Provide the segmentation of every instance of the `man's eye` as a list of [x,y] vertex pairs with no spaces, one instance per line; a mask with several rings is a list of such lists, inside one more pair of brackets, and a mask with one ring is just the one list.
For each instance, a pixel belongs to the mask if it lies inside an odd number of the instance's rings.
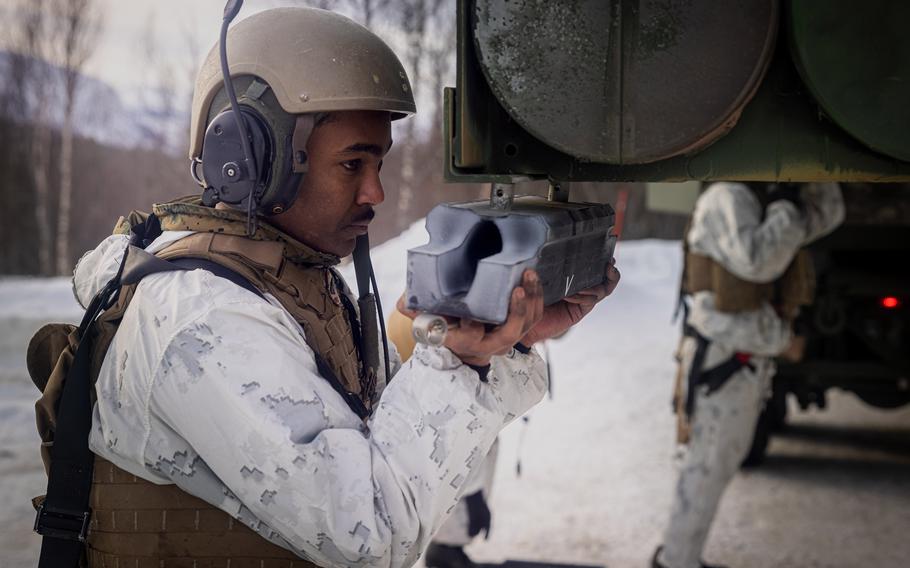
[[345,161],[341,163],[342,167],[351,172],[355,172],[359,170],[361,166],[361,159],[356,159],[352,160]]

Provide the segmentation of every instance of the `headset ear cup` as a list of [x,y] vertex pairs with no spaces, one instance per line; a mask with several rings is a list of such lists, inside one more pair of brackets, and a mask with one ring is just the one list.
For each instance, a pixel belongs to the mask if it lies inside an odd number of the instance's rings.
[[246,208],[251,194],[257,204],[261,199],[270,175],[271,165],[270,158],[274,146],[273,137],[266,121],[255,109],[241,104],[240,111],[250,137],[252,155],[249,159],[254,160],[259,179],[250,179],[251,173],[244,166],[244,155],[240,131],[233,110],[226,110],[215,116],[208,126],[204,135],[202,153],[202,170],[206,188],[205,195],[212,204],[222,202],[237,207]]
[[[309,166],[309,157],[306,152],[305,147],[314,120],[312,115],[292,115],[281,110],[277,102],[272,103],[270,93],[261,99],[263,113],[272,128],[275,143],[271,165],[271,180],[263,195],[260,205],[260,213],[267,216],[281,213],[288,210],[294,203],[301,184]],[[300,130],[301,124],[305,131]]]
[[[263,195],[259,209],[260,214],[267,216],[279,214],[289,209],[295,201],[305,173],[298,170],[297,165],[298,161],[301,157],[293,149],[291,132],[283,129],[284,136],[279,136],[279,145],[272,159],[271,168],[272,174],[270,182]],[[307,159],[304,152],[303,160]]]
[[[295,200],[301,181],[310,163],[305,146],[316,118],[312,115],[293,115],[284,111],[270,88],[261,79],[250,75],[235,78],[235,84],[242,93],[238,101],[251,141],[251,150],[260,178],[257,190],[257,213],[266,216],[278,214],[289,209]],[[230,108],[227,94],[222,90],[216,96],[212,103],[208,126],[203,137],[202,158],[202,170],[207,189],[202,196],[208,206],[220,201],[245,211],[250,185],[236,186],[223,183],[222,168],[226,160],[242,160],[243,152],[239,134],[227,145],[223,139],[225,129],[236,129],[236,122]],[[222,123],[220,136],[215,136],[214,127],[216,123]],[[299,148],[295,146],[295,140],[302,140]],[[223,109],[216,114],[218,108]]]
[[271,167],[274,157],[275,137],[268,121],[257,109],[241,104],[241,111],[244,117],[247,128],[251,135],[252,157],[255,162],[259,178],[257,182],[257,199],[261,199],[268,185],[271,175]]

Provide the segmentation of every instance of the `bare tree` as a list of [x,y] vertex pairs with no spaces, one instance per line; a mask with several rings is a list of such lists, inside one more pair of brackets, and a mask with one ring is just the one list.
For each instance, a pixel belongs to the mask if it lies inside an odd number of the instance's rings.
[[183,121],[184,125],[180,148],[185,157],[186,149],[189,143],[190,116],[194,86],[201,61],[203,52],[203,48],[195,31],[197,27],[185,21],[182,29],[183,47],[186,56],[179,68],[184,77],[185,84],[189,87],[183,95],[184,104],[182,108]]
[[144,112],[143,134],[145,141],[141,146],[151,148],[164,148],[170,146],[170,118],[174,115],[177,104],[176,95],[177,91],[175,65],[161,50],[157,36],[156,15],[153,8],[146,17],[142,36],[138,44],[141,51],[139,59],[143,62],[143,67],[147,70],[143,75],[140,103]]
[[57,274],[63,274],[71,270],[68,245],[70,229],[72,185],[73,124],[75,103],[82,72],[85,63],[94,50],[101,27],[101,16],[93,0],[57,0],[51,4],[55,27],[54,42],[57,58],[63,74],[63,122],[61,132],[60,173],[60,186],[57,225],[56,270]]
[[333,10],[337,3],[337,0],[304,0],[304,3],[310,6],[326,10]]
[[[406,33],[408,44],[406,62],[415,101],[423,83],[422,66],[425,55],[429,23],[443,5],[444,0],[401,0],[400,5],[402,30]],[[410,215],[414,192],[415,170],[415,156],[418,143],[416,139],[416,121],[410,120],[407,124],[402,156],[401,179],[399,190],[398,213],[398,224],[400,229],[406,228]]]
[[389,6],[392,0],[352,0],[356,12],[363,16],[363,23],[365,27],[372,29],[374,24],[374,20],[376,13],[383,10]]
[[28,164],[35,194],[35,216],[39,274],[49,275],[54,271],[51,259],[52,247],[52,238],[50,218],[50,182],[49,175],[53,137],[50,121],[50,102],[53,98],[55,77],[52,68],[48,63],[51,35],[49,27],[48,4],[45,0],[24,0],[16,6],[21,25],[12,27],[18,35],[13,39],[23,58],[18,62],[21,84],[23,118],[31,124],[31,136],[28,142]]

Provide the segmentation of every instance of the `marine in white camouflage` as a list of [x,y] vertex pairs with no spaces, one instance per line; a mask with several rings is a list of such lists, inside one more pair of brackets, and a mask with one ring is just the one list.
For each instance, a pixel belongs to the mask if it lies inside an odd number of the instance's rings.
[[[739,354],[747,355],[749,364],[741,366],[716,391],[705,385],[698,386],[694,396],[694,414],[689,425],[688,444],[682,463],[663,545],[655,555],[653,566],[669,568],[702,568],[701,556],[711,523],[723,492],[749,451],[758,418],[770,389],[770,381],[776,370],[773,358],[786,351],[793,340],[790,317],[779,313],[771,302],[763,301],[756,309],[723,311],[717,308],[717,291],[703,290],[692,293],[688,299],[687,325],[708,342],[700,369],[713,369]],[[690,253],[709,258],[735,277],[750,283],[765,284],[780,279],[803,246],[835,229],[844,219],[844,206],[839,185],[830,183],[800,186],[797,200],[778,199],[764,207],[754,191],[741,183],[714,183],[697,200],[686,242]],[[697,348],[696,336],[683,337],[679,351],[681,375],[686,376],[691,369]]]
[[[547,388],[545,365],[533,351],[525,355],[514,350],[493,358],[486,382],[447,349],[419,346],[403,368],[394,351],[394,381],[380,380],[375,411],[364,423],[317,371],[313,353],[304,340],[302,328],[282,307],[201,269],[152,275],[141,281],[100,370],[90,447],[97,454],[130,473],[157,483],[170,483],[221,508],[268,539],[324,566],[408,566],[414,563],[456,503],[466,480],[479,465],[501,429],[541,399]],[[84,304],[116,270],[128,237],[115,234],[82,259],[73,278],[78,299]],[[185,232],[165,231],[148,249],[151,253],[189,235]]]

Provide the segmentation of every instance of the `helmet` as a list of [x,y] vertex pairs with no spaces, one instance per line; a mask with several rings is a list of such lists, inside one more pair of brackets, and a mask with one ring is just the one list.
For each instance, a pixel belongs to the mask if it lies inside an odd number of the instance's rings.
[[[330,11],[300,7],[287,7],[263,11],[241,21],[227,32],[228,67],[254,150],[259,175],[256,205],[261,214],[279,213],[291,206],[305,168],[305,147],[317,113],[350,110],[389,111],[393,120],[415,113],[416,107],[407,74],[395,54],[378,36],[350,19]],[[239,206],[248,205],[244,199],[249,190],[231,192],[229,160],[224,157],[234,152],[242,158],[235,118],[225,119],[230,109],[216,44],[206,57],[197,76],[192,103],[189,156],[195,162],[202,162],[204,183],[211,199]]]

